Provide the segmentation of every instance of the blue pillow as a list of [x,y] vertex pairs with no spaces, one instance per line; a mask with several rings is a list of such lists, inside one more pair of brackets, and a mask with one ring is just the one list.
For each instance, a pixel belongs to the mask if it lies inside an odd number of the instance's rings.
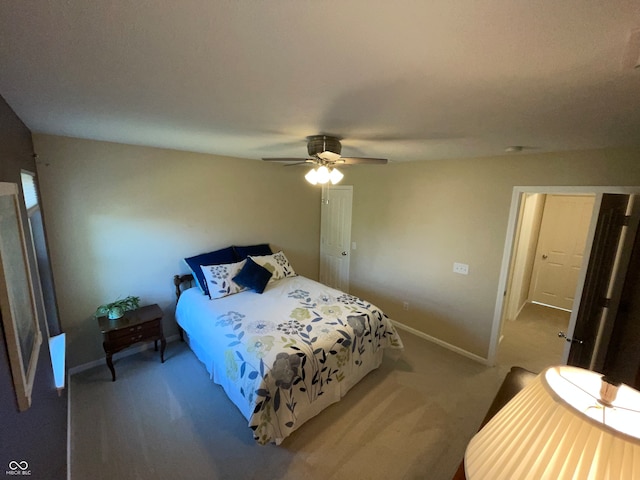
[[269,255],[273,253],[270,248],[269,244],[256,244],[258,245],[246,246],[234,246],[233,248],[236,254],[237,261],[243,260],[249,256],[256,256]]
[[237,262],[233,247],[228,247],[226,248],[198,255],[184,259],[191,271],[198,285],[204,294],[209,296],[209,292],[208,287],[200,266],[217,265],[232,263]]
[[255,262],[251,258],[247,258],[244,266],[237,275],[232,280],[239,285],[253,290],[260,294],[262,294],[272,275],[270,271]]

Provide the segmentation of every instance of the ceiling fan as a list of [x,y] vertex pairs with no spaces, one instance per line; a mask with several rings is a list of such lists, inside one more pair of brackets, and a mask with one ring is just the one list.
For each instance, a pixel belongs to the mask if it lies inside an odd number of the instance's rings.
[[304,176],[311,184],[324,184],[330,182],[335,185],[343,178],[343,174],[334,167],[338,165],[375,164],[386,164],[389,160],[381,158],[351,157],[343,157],[340,155],[341,151],[341,144],[339,138],[327,135],[312,135],[307,138],[307,145],[308,155],[312,158],[263,158],[264,161],[293,162],[294,165],[311,163],[316,166]]

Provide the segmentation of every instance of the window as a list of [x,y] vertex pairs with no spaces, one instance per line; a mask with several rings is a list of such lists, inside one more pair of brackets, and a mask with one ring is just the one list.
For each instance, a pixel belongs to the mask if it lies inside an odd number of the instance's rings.
[[56,386],[58,388],[64,388],[64,375],[65,335],[61,332],[54,290],[53,280],[45,234],[42,214],[39,203],[38,191],[35,174],[27,171],[21,171],[21,178],[22,187],[28,218],[28,224],[32,240],[32,246],[37,266],[32,280],[38,283],[41,292],[46,322],[45,322]]

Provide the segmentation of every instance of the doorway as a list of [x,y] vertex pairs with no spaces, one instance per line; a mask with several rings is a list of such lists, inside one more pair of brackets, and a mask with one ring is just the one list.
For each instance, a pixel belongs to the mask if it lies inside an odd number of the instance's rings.
[[[601,316],[585,314],[591,309],[585,299],[590,289],[586,282],[592,283],[592,278],[605,277],[605,275],[593,275],[592,263],[597,263],[599,256],[597,252],[601,250],[612,252],[616,267],[607,271],[605,284],[618,284],[623,281],[626,267],[622,261],[618,267],[618,257],[626,257],[629,247],[621,241],[601,242],[608,237],[600,232],[610,216],[606,204],[615,197],[635,198],[640,192],[640,187],[514,187],[513,192],[499,282],[494,313],[494,317],[487,362],[490,366],[496,364],[500,344],[503,338],[503,326],[508,318],[515,318],[520,312],[520,304],[513,302],[513,296],[524,290],[524,286],[512,281],[514,269],[532,269],[532,263],[520,260],[520,264],[515,260],[518,243],[524,241],[518,228],[525,194],[581,195],[595,195],[595,201],[587,236],[582,264],[578,274],[577,287],[575,291],[575,302],[571,311],[567,329],[562,331],[566,341],[555,338],[561,345],[562,351],[560,361],[552,360],[555,364],[565,364],[576,352],[591,353],[591,360],[596,359],[599,347],[608,348],[606,330],[615,320],[615,315]],[[604,335],[600,330],[592,335],[583,333],[587,321],[590,327],[604,328]],[[602,305],[598,304],[593,309],[598,315],[602,310]],[[630,224],[638,223],[632,219]],[[596,320],[584,320],[588,317]],[[578,364],[572,360],[570,364]],[[573,337],[575,330],[577,338]],[[608,309],[613,311],[615,307]]]
[[596,195],[550,194],[534,192],[522,194],[507,288],[506,303],[497,359],[499,364],[518,365],[533,371],[540,371],[548,366],[561,363],[564,346],[562,340],[558,338],[558,331],[567,331],[581,267]]

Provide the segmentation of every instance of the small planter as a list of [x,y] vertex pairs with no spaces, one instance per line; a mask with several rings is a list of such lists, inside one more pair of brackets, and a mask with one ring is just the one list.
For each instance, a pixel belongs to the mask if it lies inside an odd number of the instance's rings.
[[116,319],[121,318],[124,314],[125,310],[120,307],[116,306],[111,308],[108,311],[108,318],[111,319]]

